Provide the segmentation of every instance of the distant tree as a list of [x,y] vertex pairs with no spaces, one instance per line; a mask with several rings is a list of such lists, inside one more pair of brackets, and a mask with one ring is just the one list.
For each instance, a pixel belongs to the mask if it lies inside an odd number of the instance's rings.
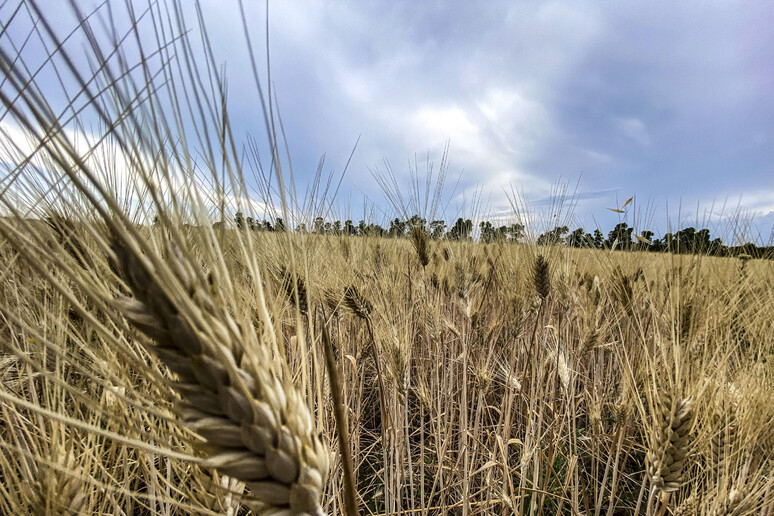
[[567,238],[567,245],[571,247],[588,247],[591,236],[582,228],[576,228]]
[[278,217],[275,222],[275,230],[279,232],[284,232],[286,231],[286,227],[283,219],[279,217]]
[[344,222],[343,233],[349,236],[358,234],[357,233],[357,231],[352,221],[348,219]]
[[544,233],[539,236],[537,242],[538,245],[555,245],[561,243],[564,239],[565,235],[569,232],[569,228],[566,226],[556,226],[551,230]]
[[323,234],[324,232],[324,220],[323,218],[318,216],[318,217],[314,218],[313,223],[313,232],[317,234]]
[[651,247],[653,246],[654,240],[654,232],[647,230],[643,230],[640,235],[635,235],[635,240],[636,240],[633,244],[633,250],[642,251],[652,251]]
[[593,235],[593,243],[594,247],[598,249],[602,249],[604,246],[605,242],[603,234],[600,229],[599,230],[598,228],[594,230]]
[[465,240],[469,239],[472,231],[473,225],[472,221],[470,219],[466,219],[458,218],[454,225],[450,228],[446,235],[448,240]]
[[371,236],[380,237],[388,235],[387,231],[379,225],[371,223],[366,226],[363,231],[362,235],[367,236]]
[[696,240],[696,229],[693,227],[688,227],[680,230],[675,233],[676,247],[676,253],[693,253],[695,248]]
[[360,236],[365,236],[366,234],[366,230],[367,226],[364,220],[360,220],[358,224],[357,231]]
[[710,230],[705,228],[698,231],[693,227],[689,227],[678,230],[676,233],[666,233],[663,238],[659,241],[654,240],[650,248],[653,251],[666,251],[674,253],[679,253],[719,254],[724,252],[725,247],[720,239],[711,240]]
[[401,237],[405,235],[406,229],[406,223],[398,218],[395,218],[392,222],[391,220],[389,231],[388,229],[389,236],[394,237]]
[[614,245],[618,249],[627,250],[631,248],[632,240],[633,228],[628,227],[627,223],[623,222],[616,225],[614,229],[608,233],[607,245],[612,249]]
[[256,224],[255,220],[251,217],[247,217],[246,220],[247,228],[252,231],[256,230]]
[[504,225],[494,229],[494,240],[500,242],[505,242],[508,237],[508,226]]
[[704,228],[697,232],[695,237],[694,244],[694,252],[705,254],[709,252],[711,241],[710,233],[709,229]]
[[486,243],[489,243],[496,239],[495,229],[492,224],[488,221],[483,221],[479,224],[481,240]]
[[669,232],[665,234],[661,240],[661,247],[668,252],[677,252],[675,234]]
[[296,229],[296,232],[304,234],[305,233],[307,233],[307,228],[305,223],[301,222],[302,223],[299,223]]
[[514,223],[507,227],[506,234],[508,241],[515,243],[520,241],[524,237],[525,233],[525,228],[522,224],[518,223]]
[[442,238],[446,230],[446,224],[444,220],[433,220],[430,224],[430,228],[431,238],[438,240]]
[[406,229],[409,230],[414,227],[425,227],[426,223],[426,219],[421,217],[417,213],[408,220],[406,225]]
[[708,251],[708,254],[715,256],[725,256],[727,248],[725,247],[721,238],[716,238],[711,241]]
[[161,222],[158,214],[156,214],[153,219],[152,224],[154,227],[158,227],[159,226]]
[[235,215],[234,220],[236,225],[238,229],[243,229],[245,226],[245,219],[242,212],[238,211]]

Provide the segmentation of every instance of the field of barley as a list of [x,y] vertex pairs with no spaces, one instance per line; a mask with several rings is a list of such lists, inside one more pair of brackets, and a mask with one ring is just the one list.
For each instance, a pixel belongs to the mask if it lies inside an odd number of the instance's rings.
[[[7,11],[0,34],[0,398],[0,514],[7,515],[385,515],[774,515],[774,260],[568,248],[562,245],[434,239],[427,224],[414,224],[402,238],[313,234],[290,229],[330,213],[330,199],[296,197],[275,98],[255,74],[271,164],[264,169],[231,129],[225,83],[205,36],[198,62],[176,2],[151,2],[141,14],[128,1],[123,19],[103,6],[85,14],[73,3],[78,25],[66,38],[53,29],[38,2],[28,0]],[[237,213],[258,217],[271,196],[287,231],[255,231],[231,222]],[[26,17],[33,22],[23,41],[13,39],[9,28]],[[47,48],[41,63],[25,57],[28,40]]]

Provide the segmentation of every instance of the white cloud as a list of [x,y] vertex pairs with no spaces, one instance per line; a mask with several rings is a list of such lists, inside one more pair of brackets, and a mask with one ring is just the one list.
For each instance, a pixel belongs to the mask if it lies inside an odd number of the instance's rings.
[[463,152],[474,152],[481,147],[481,141],[479,135],[479,128],[471,122],[465,110],[456,105],[435,107],[428,105],[419,108],[410,118],[406,133],[410,140],[405,143],[409,144],[413,141],[429,141],[439,137],[448,138],[454,142],[455,147]]
[[[182,208],[191,210],[190,215],[203,211],[213,214],[219,209],[218,189],[209,184],[208,176],[194,164],[194,172],[183,172],[170,157],[165,177],[160,177],[154,167],[156,163],[153,157],[143,152],[139,157],[126,154],[114,139],[96,134],[67,128],[63,131],[67,140],[82,158],[95,183],[82,173],[80,179],[90,191],[98,184],[131,216],[135,213],[140,222],[147,223],[155,212],[146,185],[146,180],[150,179],[162,203],[170,201],[170,195],[174,192],[178,202],[185,204]],[[52,208],[66,212],[80,207],[84,195],[75,188],[74,183],[46,152],[39,150],[33,155],[38,143],[24,130],[14,123],[3,120],[0,124],[0,169],[4,174],[0,189],[9,201],[21,203],[16,207],[36,213],[39,209]],[[227,210],[235,211],[240,210],[260,218],[281,215],[281,207],[242,195],[225,194],[224,199]],[[17,166],[32,157],[26,168],[19,172]]]
[[616,160],[612,155],[602,152],[595,151],[590,149],[581,149],[582,154],[586,156],[591,160],[596,163],[606,165],[611,164]]
[[641,146],[648,146],[651,142],[651,138],[643,121],[637,118],[618,118],[616,121],[617,128],[628,138]]

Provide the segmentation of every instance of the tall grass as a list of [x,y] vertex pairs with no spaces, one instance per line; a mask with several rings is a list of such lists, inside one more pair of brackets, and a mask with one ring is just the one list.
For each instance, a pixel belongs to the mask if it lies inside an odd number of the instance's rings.
[[[28,35],[46,42],[52,56],[42,67],[67,77],[65,107],[52,106],[37,84],[39,73],[7,31],[0,35],[3,113],[0,242],[0,354],[2,381],[0,385],[0,512],[7,514],[339,514],[352,502],[346,486],[355,487],[357,510],[364,514],[774,514],[774,289],[771,262],[702,257],[431,240],[420,227],[407,239],[252,232],[229,223],[235,212],[252,213],[244,177],[253,174],[230,130],[224,83],[206,62],[196,64],[177,4],[151,4],[144,13],[127,8],[127,33],[100,32],[89,51],[98,68],[79,67],[33,1],[5,11],[5,29],[24,15],[37,22]],[[276,134],[279,121],[265,108],[274,173],[282,176]],[[79,30],[98,29],[97,14],[80,14]],[[139,35],[146,22],[157,28],[152,50]],[[288,206],[320,205],[293,198]]]

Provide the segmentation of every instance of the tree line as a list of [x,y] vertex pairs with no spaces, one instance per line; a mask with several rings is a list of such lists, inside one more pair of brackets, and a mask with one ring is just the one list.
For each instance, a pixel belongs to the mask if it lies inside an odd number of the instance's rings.
[[727,246],[721,238],[712,238],[710,230],[706,228],[698,230],[694,227],[686,227],[675,232],[668,232],[661,238],[656,238],[653,231],[645,230],[638,234],[626,222],[618,223],[606,236],[599,228],[590,233],[579,227],[571,232],[567,226],[559,226],[539,236],[537,243],[541,245],[564,244],[570,247],[582,247],[602,249],[630,251],[665,252],[680,254],[702,254],[714,256],[734,256],[747,255],[754,258],[774,258],[774,246],[758,246],[751,242],[735,246]]
[[[753,258],[774,258],[774,246],[761,246],[751,243],[735,246],[728,246],[719,238],[712,238],[710,230],[705,228],[697,230],[693,227],[687,227],[674,232],[667,233],[661,238],[655,238],[654,232],[645,230],[638,234],[625,221],[617,225],[605,235],[599,228],[590,233],[581,227],[571,231],[568,226],[558,226],[537,236],[537,245],[565,245],[569,247],[631,251],[668,252],[680,254],[704,254],[714,256],[734,256],[747,255]],[[302,222],[295,227],[295,232],[328,235],[371,236],[397,238],[408,237],[414,227],[425,228],[431,239],[455,241],[474,240],[474,224],[471,219],[458,218],[451,226],[441,219],[428,221],[417,214],[407,219],[394,218],[387,227],[361,220],[356,224],[351,220],[327,221],[321,217],[314,218],[310,226]],[[518,243],[523,241],[526,236],[525,226],[518,223],[497,226],[490,221],[480,221],[478,238],[485,243],[501,242]],[[276,218],[273,222],[265,220],[258,221],[237,211],[234,222],[238,228],[260,231],[287,231],[283,218]]]

